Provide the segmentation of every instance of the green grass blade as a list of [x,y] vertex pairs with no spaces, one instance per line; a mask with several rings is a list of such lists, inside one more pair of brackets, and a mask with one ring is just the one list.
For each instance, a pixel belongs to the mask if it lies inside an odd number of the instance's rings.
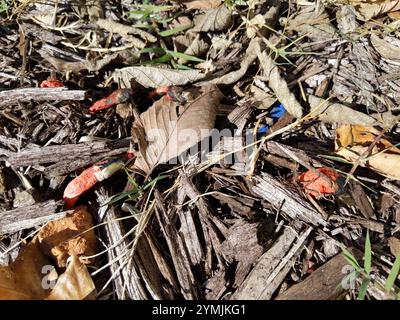
[[[144,11],[152,13],[157,13],[165,11],[169,11],[175,8],[173,7],[175,6],[167,5],[162,5],[144,4],[137,4],[133,5],[133,8],[137,8],[138,10],[135,11],[143,11]],[[136,10],[132,10],[134,11],[129,11],[129,13],[133,12]]]
[[165,51],[173,57],[179,59],[183,59],[188,61],[203,62],[204,60],[200,58],[193,56],[178,52],[174,51],[167,50]]
[[172,21],[183,14],[184,13],[180,11],[176,13],[175,13],[170,16],[166,18],[162,18],[156,17],[155,19],[158,23],[163,24],[164,24],[168,23]]
[[171,56],[168,54],[166,54],[158,58],[152,60],[146,61],[142,64],[159,64],[167,62],[171,60]]
[[352,164],[352,162],[346,160],[340,157],[328,155],[320,154],[318,156],[322,158],[325,158],[326,159],[335,161],[348,164]]
[[356,259],[347,249],[343,248],[343,252],[342,253],[345,258],[349,263],[350,264],[355,268],[357,272],[361,272],[363,271],[361,267]]
[[8,0],[0,0],[0,13],[4,12],[8,10],[10,6],[10,4]]
[[135,179],[129,172],[125,167],[124,169],[127,176],[128,180],[132,186],[134,188],[138,188],[138,185]]
[[367,279],[364,279],[359,290],[359,291],[358,295],[357,300],[364,300],[367,292],[368,286],[370,282],[370,279],[366,278]]
[[162,37],[167,37],[175,34],[186,30],[192,27],[193,25],[194,24],[190,24],[186,25],[183,25],[170,29],[159,32],[159,35]]
[[400,255],[398,256],[397,256],[389,275],[385,283],[385,289],[389,292],[392,288],[396,280],[400,270]]
[[364,259],[364,269],[365,273],[369,276],[371,271],[372,259],[372,252],[370,238],[369,234],[369,230],[367,230],[366,238],[365,242]]
[[157,183],[159,181],[164,179],[168,177],[168,175],[161,175],[159,176],[158,176],[152,180],[148,182],[144,185],[142,189],[145,190],[151,187]]
[[152,47],[148,48],[145,48],[140,50],[139,52],[140,54],[145,53],[150,53],[161,54],[165,54],[165,50],[163,48],[157,47]]

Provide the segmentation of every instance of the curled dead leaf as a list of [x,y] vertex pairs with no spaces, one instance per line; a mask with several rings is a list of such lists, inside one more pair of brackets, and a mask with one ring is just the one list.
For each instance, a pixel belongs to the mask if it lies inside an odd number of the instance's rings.
[[42,58],[52,65],[57,71],[66,72],[73,72],[77,73],[83,70],[93,71],[97,71],[101,69],[108,64],[119,57],[122,53],[113,53],[102,57],[96,60],[88,60],[84,59],[77,55],[66,51],[59,50],[58,48],[48,45],[44,45],[38,52]]
[[136,159],[134,163],[134,167],[148,174],[160,163],[164,163],[178,156],[191,147],[209,135],[214,126],[216,115],[216,108],[222,95],[216,86],[202,87],[200,95],[192,101],[187,102],[185,105],[180,105],[178,102],[172,101],[165,96],[156,102],[134,122],[132,129],[132,134],[133,142],[137,145],[139,150]]
[[163,86],[179,86],[198,81],[206,76],[198,70],[176,70],[167,68],[139,66],[137,67],[128,67],[117,70],[114,71],[113,76],[114,81],[120,84],[124,88],[130,88],[132,79],[143,86],[149,88],[157,88]]
[[199,32],[220,31],[225,30],[231,26],[232,22],[232,18],[231,11],[224,5],[221,6],[216,8],[209,9],[205,13],[201,15],[197,15],[194,20],[195,27],[194,25],[193,31]]
[[[92,255],[96,253],[97,241],[93,227],[92,217],[85,206],[80,206],[75,208],[75,210],[64,218],[50,222],[44,226],[37,236],[41,249],[47,256],[55,258],[58,266],[61,267],[65,267],[68,257],[74,255],[79,256],[83,255],[88,256]],[[90,263],[94,260],[85,260],[84,263]]]
[[247,71],[250,66],[257,58],[257,51],[260,47],[260,40],[257,38],[253,38],[250,42],[244,56],[241,61],[240,68],[238,69],[223,75],[208,82],[210,83],[217,84],[231,84],[237,81],[245,75]]
[[157,38],[151,34],[143,30],[127,25],[122,24],[108,19],[99,19],[95,22],[99,27],[108,31],[112,33],[117,33],[125,37],[128,42],[132,42],[136,48],[145,48],[145,42],[140,39],[134,36],[138,36],[146,41],[153,43],[157,41]]
[[[381,56],[387,59],[395,60],[399,60],[400,58],[400,47],[398,47],[392,44],[384,39],[379,38],[376,34],[371,34],[371,43],[375,49]],[[399,41],[398,40],[394,38],[395,41]]]
[[303,108],[292,91],[289,87],[286,81],[280,74],[279,67],[267,52],[267,50],[262,50],[260,46],[256,46],[255,49],[263,71],[263,75],[268,82],[269,87],[271,88],[280,102],[284,105],[287,112],[296,118],[302,117],[303,113]]
[[294,18],[287,21],[288,25],[287,29],[298,32],[299,34],[304,35],[316,41],[321,40],[333,39],[335,36],[336,30],[334,26],[330,23],[330,19],[328,14],[327,14],[323,5],[317,7],[313,6],[310,6],[298,12],[298,13]]
[[314,115],[319,117],[317,118],[324,122],[333,123],[361,125],[371,126],[377,124],[377,120],[368,115],[355,110],[342,104],[338,103],[333,103],[315,96],[311,95],[309,97],[309,102]]
[[400,0],[392,0],[384,1],[380,0],[376,1],[370,1],[350,0],[349,3],[353,5],[359,13],[359,17],[365,20],[369,20],[375,17],[391,12],[395,11],[400,10]]
[[394,146],[387,139],[383,138],[378,139],[379,131],[371,127],[367,127],[356,125],[343,125],[336,130],[336,138],[335,143],[336,153],[347,160],[355,163],[360,160],[360,157],[367,152],[372,143],[377,140],[377,142],[368,156],[360,161],[360,165],[371,169],[384,176],[394,179],[400,179],[400,149]]

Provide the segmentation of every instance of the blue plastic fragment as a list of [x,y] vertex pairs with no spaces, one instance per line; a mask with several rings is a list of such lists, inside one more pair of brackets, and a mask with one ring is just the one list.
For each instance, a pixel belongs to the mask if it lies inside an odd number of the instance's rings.
[[261,135],[268,133],[266,132],[271,128],[267,125],[263,125],[259,127],[257,133]]
[[[269,118],[270,117],[275,120],[277,120],[283,116],[286,112],[285,108],[284,108],[283,104],[280,103],[279,105],[273,108],[269,114]],[[258,128],[257,133],[258,135],[262,136],[266,134],[269,131],[270,127],[269,125],[263,125]]]
[[280,104],[272,109],[269,115],[270,117],[274,119],[278,119],[282,117],[286,112],[286,111],[282,103],[280,103]]

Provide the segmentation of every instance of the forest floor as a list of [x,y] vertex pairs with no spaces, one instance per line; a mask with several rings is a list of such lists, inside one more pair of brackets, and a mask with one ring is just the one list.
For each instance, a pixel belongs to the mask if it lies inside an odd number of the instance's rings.
[[0,299],[202,299],[213,300],[256,299],[399,299],[400,239],[400,13],[400,1],[174,0],[168,1],[102,0],[0,0]]

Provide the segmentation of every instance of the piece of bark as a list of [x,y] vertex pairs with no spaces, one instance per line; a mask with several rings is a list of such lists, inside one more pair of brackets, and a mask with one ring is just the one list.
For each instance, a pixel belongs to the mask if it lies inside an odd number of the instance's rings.
[[155,194],[157,201],[156,214],[157,220],[158,218],[160,228],[166,241],[175,270],[179,284],[180,290],[183,297],[190,300],[201,298],[201,290],[199,286],[199,282],[192,270],[189,257],[179,236],[178,235],[178,231],[173,221],[175,215],[174,211],[168,213],[164,205],[161,196],[157,190],[155,190]]
[[232,300],[267,300],[271,298],[274,293],[278,288],[292,267],[293,259],[297,257],[301,250],[313,227],[309,227],[300,234],[297,230],[301,229],[301,225],[297,222],[292,225],[287,227],[282,234],[270,249],[261,256],[258,262],[247,277],[242,285],[231,297]]
[[207,280],[204,286],[205,288],[205,294],[206,300],[217,300],[221,299],[221,298],[226,291],[229,283],[227,277],[227,273],[225,268],[220,268],[211,278]]
[[125,139],[122,141],[97,141],[89,143],[71,144],[59,145],[40,147],[19,152],[11,152],[3,159],[9,162],[14,167],[21,167],[41,164],[63,162],[69,161],[86,160],[97,154],[104,154],[111,151],[115,148],[121,148],[121,143],[126,143],[126,151],[129,144],[129,139]]
[[87,166],[98,161],[126,153],[129,148],[125,147],[123,148],[115,149],[111,151],[104,153],[92,155],[84,159],[69,162],[61,161],[51,165],[44,168],[38,168],[34,166],[35,169],[44,173],[47,178],[52,178],[65,175],[70,173],[74,171]]
[[100,205],[99,210],[99,215],[100,217],[104,216],[105,230],[107,236],[109,249],[107,253],[109,261],[113,261],[110,264],[110,270],[112,279],[117,297],[122,300],[126,299],[143,300],[148,298],[147,294],[137,270],[136,266],[126,263],[125,260],[120,258],[129,247],[129,239],[123,236],[126,234],[121,222],[117,219],[120,217],[115,206],[105,206],[104,204],[109,201],[109,193],[104,187],[100,186],[98,191],[96,191],[97,199]]
[[[341,282],[346,277],[347,273],[344,268],[350,265],[341,253],[340,253],[313,272],[311,275],[301,282],[294,285],[277,297],[276,300],[333,300],[342,298],[346,291],[346,289],[341,286]],[[362,253],[353,247],[348,250],[358,259],[362,258]]]
[[60,212],[57,212],[58,208],[62,205],[62,201],[49,200],[45,202],[29,206],[11,210],[0,213],[0,234],[6,234],[13,233],[18,231],[35,227],[45,223],[49,221],[59,219],[65,217],[66,214],[72,212],[72,210]]
[[188,210],[189,211],[184,211],[180,210],[178,214],[179,214],[179,218],[181,225],[179,231],[180,236],[181,236],[187,250],[189,254],[189,259],[193,265],[201,265],[204,258],[204,251],[200,243],[199,237],[196,228],[194,220],[192,211]]
[[0,241],[0,267],[3,266],[8,266],[8,265],[16,260],[19,254],[21,247],[20,245],[23,232],[21,231],[8,236],[9,241],[11,242],[7,246],[3,244],[4,243]]
[[355,182],[356,181],[352,181],[350,182],[351,194],[354,201],[361,213],[366,219],[375,218],[375,213],[367,194],[366,193],[361,185]]
[[235,196],[235,197],[223,194],[224,193],[213,193],[212,196],[216,199],[225,204],[228,205],[231,210],[237,214],[241,216],[243,216],[249,219],[253,218],[256,214],[256,210],[252,209],[255,203],[254,199],[243,198]]
[[321,225],[326,227],[327,223],[322,217],[320,213],[314,209],[301,197],[294,191],[290,190],[283,184],[275,179],[270,175],[266,173],[262,173],[262,176],[256,176],[252,179],[255,184],[251,191],[260,196],[277,208],[279,208],[288,215],[291,219],[300,219],[305,222],[317,226]]
[[242,220],[238,220],[229,230],[227,237],[221,246],[221,250],[224,254],[225,258],[232,263],[237,262],[235,273],[235,280],[233,284],[234,287],[239,287],[243,282],[250,270],[252,266],[264,252],[267,242],[265,231],[266,226],[261,221],[252,223]]
[[150,294],[152,299],[157,300],[167,299],[168,300],[175,298],[172,292],[172,288],[169,284],[169,288],[165,288],[167,284],[164,278],[162,273],[160,271],[158,262],[155,258],[159,256],[159,252],[154,252],[150,246],[149,243],[150,238],[143,235],[138,239],[137,244],[133,258],[138,265],[140,271],[141,277],[143,280],[146,288]]
[[322,163],[308,156],[306,152],[302,150],[273,141],[267,141],[265,145],[266,149],[269,153],[289,159],[293,160],[307,168],[311,167],[322,167],[323,165]]
[[63,100],[81,101],[86,99],[86,91],[82,90],[69,90],[64,87],[62,88],[26,88],[0,91],[0,107],[5,106],[16,104],[20,102],[39,101],[65,101]]

